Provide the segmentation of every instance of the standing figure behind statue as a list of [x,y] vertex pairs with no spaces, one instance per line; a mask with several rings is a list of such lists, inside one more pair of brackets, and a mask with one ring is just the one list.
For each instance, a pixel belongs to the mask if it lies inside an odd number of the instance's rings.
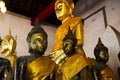
[[14,68],[16,60],[16,56],[17,58],[16,54],[15,49],[16,51],[16,42],[15,38],[11,35],[11,31],[10,29],[7,36],[6,36],[2,39],[0,52],[5,56],[5,58],[9,60],[11,64],[12,70],[12,78],[14,74]]
[[100,37],[98,43],[96,46],[94,50],[94,54],[97,62],[97,64],[93,65],[93,68],[92,66],[94,80],[116,80],[116,78],[112,71],[110,67],[106,64],[109,59],[108,48],[103,45],[100,39]]
[[16,62],[14,80],[53,80],[51,79],[55,80],[52,78],[53,74],[52,74],[55,68],[56,64],[50,59],[48,58],[50,57],[44,56],[43,57],[45,50],[46,52],[47,44],[47,35],[45,31],[40,27],[40,23],[39,25],[37,21],[35,25],[28,34],[27,39],[29,49],[29,53],[32,55],[28,56],[24,56],[18,57]]
[[78,52],[84,55],[84,52],[82,48],[83,46],[84,41],[84,37],[83,32],[84,34],[83,25],[83,20],[79,17],[74,17],[73,12],[74,14],[74,4],[72,0],[57,0],[55,4],[55,12],[58,19],[58,20],[62,21],[62,23],[58,28],[56,32],[56,42],[53,48],[52,52],[62,49],[62,41],[65,36],[66,35],[68,31],[68,27],[71,27],[69,28],[73,31],[72,32],[76,38],[77,40],[77,46],[75,46],[79,49],[76,49],[80,51]]

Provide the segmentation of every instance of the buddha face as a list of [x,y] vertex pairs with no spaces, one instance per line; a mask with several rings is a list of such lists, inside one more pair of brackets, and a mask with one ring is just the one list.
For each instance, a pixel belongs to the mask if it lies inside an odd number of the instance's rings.
[[9,47],[9,42],[7,40],[3,40],[1,44],[1,53],[3,53],[3,54],[7,52],[9,49],[8,45]]
[[35,33],[37,34],[33,34],[31,38],[31,40],[29,44],[29,48],[38,52],[43,53],[44,53],[45,49],[46,51],[47,45],[47,39],[45,35],[41,33]]
[[71,15],[71,10],[69,6],[64,2],[61,0],[59,2],[58,0],[55,4],[55,9],[56,15],[59,20],[64,20],[67,16]]
[[9,53],[14,51],[14,50],[16,47],[16,43],[14,39],[7,36],[7,37],[4,38],[1,44],[1,47],[0,52],[4,54],[7,54],[8,51]]
[[75,48],[73,40],[69,39],[68,39],[64,41],[63,42],[63,49],[66,55],[67,55],[71,54],[74,50]]
[[99,57],[101,61],[107,62],[109,58],[108,51],[106,50],[101,50],[99,54]]

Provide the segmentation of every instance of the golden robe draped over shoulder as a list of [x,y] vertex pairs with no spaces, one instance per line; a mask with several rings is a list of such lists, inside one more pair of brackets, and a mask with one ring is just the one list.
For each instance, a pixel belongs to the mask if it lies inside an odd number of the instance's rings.
[[88,66],[88,64],[85,57],[84,56],[79,54],[78,52],[77,54],[75,54],[67,59],[65,63],[63,65],[61,69],[62,74],[63,76],[62,75],[62,80],[70,80],[71,79],[81,71],[81,70],[87,66]]
[[111,69],[109,66],[105,66],[107,67],[105,69],[101,71],[102,80],[116,80],[116,78]]
[[55,68],[56,64],[51,60],[47,57],[45,56],[41,56],[43,57],[40,57],[36,59],[29,64],[28,63],[26,74],[26,79],[24,80],[44,80],[48,75],[52,73],[52,72]]

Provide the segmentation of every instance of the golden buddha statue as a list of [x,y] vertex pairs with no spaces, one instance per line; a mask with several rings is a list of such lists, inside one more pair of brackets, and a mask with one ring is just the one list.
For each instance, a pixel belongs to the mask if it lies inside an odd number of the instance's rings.
[[110,67],[106,64],[109,59],[108,48],[103,45],[100,39],[100,37],[98,43],[96,46],[94,50],[94,54],[97,62],[98,63],[94,65],[92,69],[93,69],[94,80],[116,80],[116,78],[112,71]]
[[9,30],[8,35],[4,37],[1,43],[1,47],[0,51],[5,57],[7,59],[10,61],[12,69],[12,73],[14,74],[14,68],[16,60],[16,51],[15,53],[16,45],[16,41],[12,35],[11,34],[11,30]]
[[62,49],[62,41],[65,36],[66,35],[68,31],[68,27],[71,27],[69,28],[73,31],[72,32],[76,38],[77,40],[77,45],[76,47],[81,49],[77,49],[81,51],[80,52],[84,54],[83,50],[82,49],[84,41],[83,30],[83,20],[79,17],[74,17],[73,13],[74,11],[74,4],[72,0],[57,0],[55,4],[55,12],[58,19],[58,20],[62,21],[62,23],[58,28],[56,32],[56,42],[54,47],[52,51],[53,52],[57,51],[58,50]]
[[29,49],[29,53],[32,54],[27,56],[22,56],[18,57],[16,62],[15,69],[14,80],[51,80],[53,79],[52,75],[53,77],[53,72],[56,66],[55,62],[51,60],[48,56],[44,56],[44,52],[46,51],[47,47],[47,35],[45,31],[44,32],[44,28],[43,30],[38,23],[37,21],[35,25],[28,34],[27,39]]
[[[118,67],[118,74],[120,80],[120,67]],[[119,62],[120,60],[120,53],[119,51],[118,56]]]

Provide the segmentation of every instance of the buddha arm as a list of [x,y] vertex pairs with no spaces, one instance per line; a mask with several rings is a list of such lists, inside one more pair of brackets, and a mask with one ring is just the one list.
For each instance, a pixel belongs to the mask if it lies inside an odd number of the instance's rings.
[[73,32],[77,39],[77,46],[81,46],[82,48],[84,41],[84,37],[83,32],[84,34],[83,26],[83,22],[80,22],[76,24],[72,31],[73,31]]
[[18,58],[16,62],[14,74],[14,80],[25,80],[25,73],[26,75],[25,71],[26,73],[27,64],[27,60],[26,60],[22,58]]
[[12,70],[12,74],[14,74],[14,68],[16,60],[16,55],[11,55],[7,57],[4,57],[9,60],[11,64]]
[[100,70],[99,72],[98,67],[94,66],[92,68],[92,72],[94,80],[101,80],[100,77]]

